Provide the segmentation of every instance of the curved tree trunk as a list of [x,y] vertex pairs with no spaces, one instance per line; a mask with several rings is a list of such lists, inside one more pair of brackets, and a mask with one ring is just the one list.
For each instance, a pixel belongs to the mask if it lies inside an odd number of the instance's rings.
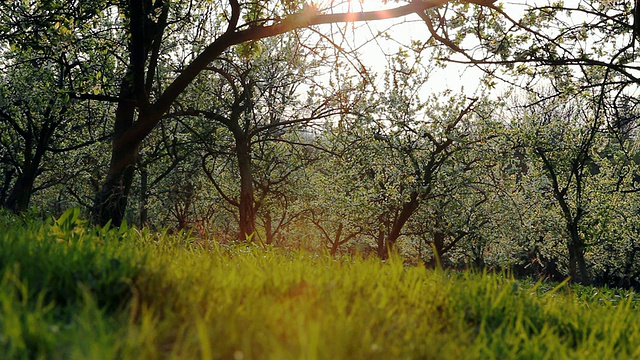
[[342,222],[340,222],[337,230],[336,233],[335,237],[331,243],[330,254],[333,258],[334,257],[336,256],[339,248],[342,243],[341,242],[343,228],[344,226]]
[[[127,140],[133,126],[136,106],[135,102],[126,99],[133,99],[135,92],[131,79],[142,76],[142,74],[137,74],[131,66],[120,85],[119,96],[121,100],[118,104],[114,127],[114,138],[112,144],[110,166],[102,187],[95,197],[92,215],[94,223],[103,226],[111,221],[111,226],[120,226],[124,218],[129,193],[133,178],[138,148],[141,141]],[[143,120],[138,118],[138,122]]]
[[401,231],[406,223],[415,212],[418,208],[419,204],[419,195],[417,191],[412,191],[410,195],[409,201],[404,203],[400,213],[393,223],[392,227],[387,239],[387,246],[392,250],[401,234]]
[[[95,197],[92,218],[94,223],[104,226],[110,221],[112,226],[118,226],[122,223],[133,178],[139,146],[161,119],[162,114],[168,110],[180,91],[166,91],[162,100],[158,99],[154,105],[149,103],[150,93],[157,66],[157,59],[166,23],[169,6],[160,0],[153,2],[131,1],[123,10],[129,21],[129,41],[128,45],[129,61],[127,70],[121,81],[118,95],[119,101],[116,109],[110,166],[102,187]],[[195,76],[194,72],[185,71],[181,78],[188,79],[180,86],[185,87]],[[160,18],[154,21],[152,15],[161,10]]]

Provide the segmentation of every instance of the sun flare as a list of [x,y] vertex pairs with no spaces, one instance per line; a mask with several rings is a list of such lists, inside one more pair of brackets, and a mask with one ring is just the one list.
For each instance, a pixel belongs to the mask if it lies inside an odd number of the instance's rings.
[[318,9],[330,9],[335,11],[348,12],[354,12],[377,11],[389,9],[404,4],[401,2],[397,2],[385,0],[347,0],[343,1],[329,0],[313,1],[313,4],[317,6]]

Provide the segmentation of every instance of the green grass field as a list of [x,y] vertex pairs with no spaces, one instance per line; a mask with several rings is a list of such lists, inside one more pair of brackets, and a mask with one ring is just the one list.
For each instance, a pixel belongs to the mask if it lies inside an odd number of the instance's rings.
[[69,211],[61,219],[44,222],[26,221],[8,216],[1,218],[0,232],[0,359],[445,359],[640,359],[640,321],[639,304],[631,292],[577,286],[516,281],[506,276],[427,270],[421,267],[405,267],[398,258],[383,263],[375,259],[333,259],[327,256],[250,246],[199,245],[192,239],[125,228],[112,230],[88,228],[75,211]]

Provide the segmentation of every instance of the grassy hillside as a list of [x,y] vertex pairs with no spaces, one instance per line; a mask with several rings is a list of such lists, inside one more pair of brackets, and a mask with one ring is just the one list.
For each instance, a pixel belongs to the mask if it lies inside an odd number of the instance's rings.
[[186,237],[175,237],[124,228],[116,230],[89,229],[73,210],[54,222],[28,222],[4,215],[0,224],[0,359],[42,359],[364,359],[427,358],[450,359],[525,358],[586,359],[640,358],[640,315],[638,305],[631,293],[561,284],[556,286],[515,281],[504,276],[430,271],[420,267],[405,267],[398,258],[384,263],[374,259],[333,259],[327,256],[248,246],[204,246]]

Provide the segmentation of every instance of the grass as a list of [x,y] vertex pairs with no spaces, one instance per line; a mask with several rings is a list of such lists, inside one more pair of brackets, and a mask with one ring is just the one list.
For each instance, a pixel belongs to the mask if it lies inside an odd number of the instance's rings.
[[27,222],[5,215],[0,224],[0,359],[420,359],[593,359],[640,358],[640,315],[633,293],[563,284],[528,283],[497,275],[432,271],[419,267],[405,267],[397,257],[384,264],[374,259],[333,259],[328,256],[249,246],[201,246],[192,239],[123,228],[114,230],[90,228],[71,210],[57,220]]

